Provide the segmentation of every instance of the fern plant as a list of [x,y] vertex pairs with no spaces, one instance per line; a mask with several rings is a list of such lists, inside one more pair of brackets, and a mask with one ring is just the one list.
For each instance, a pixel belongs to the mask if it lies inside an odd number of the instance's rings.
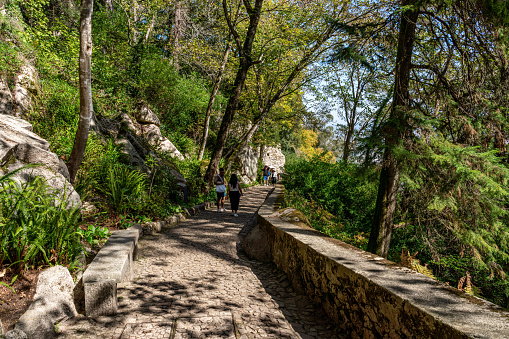
[[46,184],[43,178],[36,177],[25,183],[21,184],[13,179],[14,172],[5,176],[0,177],[0,265],[5,263],[17,270],[21,271],[29,266],[33,266],[53,264],[69,264],[73,262],[82,249],[79,237],[76,233],[77,225],[80,213],[78,208],[69,208],[66,195],[62,196]]
[[98,188],[110,198],[110,202],[117,210],[122,211],[128,208],[128,203],[136,203],[136,200],[144,195],[146,191],[146,175],[136,170],[129,169],[125,166],[118,164],[114,164],[108,168],[107,176],[104,179],[103,186]]

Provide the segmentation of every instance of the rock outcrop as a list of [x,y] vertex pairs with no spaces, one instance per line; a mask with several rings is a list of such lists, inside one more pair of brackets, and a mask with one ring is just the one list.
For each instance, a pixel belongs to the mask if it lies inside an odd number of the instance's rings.
[[13,96],[15,105],[14,114],[15,116],[22,117],[28,113],[32,106],[32,96],[37,94],[39,85],[38,80],[38,76],[35,68],[32,65],[26,64],[21,67],[19,72],[15,79],[15,82],[13,92]]
[[37,176],[43,177],[47,183],[57,193],[59,200],[65,201],[69,207],[81,207],[81,202],[80,197],[68,180],[69,176],[66,166],[58,157],[58,156],[50,151],[48,142],[32,132],[32,126],[25,120],[11,116],[0,114],[0,175],[4,175],[27,165],[34,164],[40,164],[40,166],[21,170],[12,177],[20,183],[26,182]]
[[142,126],[143,134],[150,145],[151,145],[157,149],[162,152],[168,153],[172,158],[176,158],[180,160],[184,160],[184,156],[180,152],[167,138],[162,136],[159,126],[155,124],[146,124]]
[[277,173],[283,173],[284,169],[285,161],[285,157],[280,148],[278,147],[265,147],[262,149],[261,160],[263,164],[275,169]]
[[240,177],[241,182],[248,184],[250,184],[255,181],[256,181],[258,173],[258,161],[260,157],[260,148],[254,148],[249,145],[240,151],[237,157],[238,161],[238,165]]
[[139,110],[135,112],[135,117],[138,122],[145,124],[153,124],[157,126],[161,125],[160,121],[155,113],[149,108],[147,104],[142,104],[140,109]]

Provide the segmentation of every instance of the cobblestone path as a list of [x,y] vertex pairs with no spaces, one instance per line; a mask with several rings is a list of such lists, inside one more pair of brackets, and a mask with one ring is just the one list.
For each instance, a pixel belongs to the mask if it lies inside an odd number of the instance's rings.
[[314,308],[306,297],[296,294],[286,276],[278,271],[274,265],[252,261],[237,253],[238,234],[264,200],[269,191],[268,187],[254,187],[241,200],[239,217],[235,218],[228,213],[218,213],[215,209],[202,212],[173,228],[164,230],[159,234],[144,237],[140,242],[140,258],[134,264],[134,280],[119,287],[119,314],[109,317],[104,316],[93,320],[82,316],[58,325],[58,338],[104,338],[127,339],[180,338],[341,338],[321,311]]

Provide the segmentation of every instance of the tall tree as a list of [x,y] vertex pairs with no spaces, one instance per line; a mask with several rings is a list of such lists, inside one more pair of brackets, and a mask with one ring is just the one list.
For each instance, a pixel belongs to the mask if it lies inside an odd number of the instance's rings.
[[82,0],[81,6],[80,27],[80,44],[79,67],[80,99],[80,115],[73,148],[67,165],[72,183],[83,160],[84,155],[88,139],[90,125],[94,115],[92,98],[91,77],[92,38],[92,26],[93,0]]
[[223,0],[223,8],[225,17],[230,31],[236,44],[238,54],[240,58],[239,63],[239,67],[221,124],[216,142],[207,171],[204,178],[209,187],[211,186],[223,152],[233,119],[237,110],[242,90],[250,67],[259,61],[253,59],[252,54],[252,49],[261,15],[264,0],[255,0],[253,5],[250,0],[243,0],[244,6],[249,17],[249,24],[243,44],[239,34],[233,24],[228,8],[227,1]]
[[400,21],[394,85],[394,93],[390,115],[388,121],[384,127],[383,133],[385,140],[385,146],[380,177],[375,213],[368,244],[367,250],[383,257],[387,257],[393,228],[393,221],[400,173],[394,149],[402,145],[404,137],[409,131],[410,90],[409,90],[412,55],[416,34],[416,26],[420,11],[420,0],[403,0],[401,4],[401,17]]
[[[198,160],[202,160],[205,150],[207,142],[209,130],[210,120],[211,115],[216,96],[218,92],[228,60],[231,48],[232,33],[229,33],[221,64],[219,67],[214,83],[206,111],[205,118],[202,140],[202,142],[198,158]],[[234,28],[237,24],[237,21],[239,16],[241,7],[240,1],[235,15],[234,24]]]
[[[334,17],[349,23],[359,18],[350,18],[346,15],[348,6],[344,2],[336,1],[331,1],[325,4],[312,2],[304,3],[285,1],[277,4],[277,11],[270,11],[263,19],[263,27],[258,34],[263,37],[258,43],[260,47],[260,53],[264,55],[263,61],[254,67],[254,80],[249,83],[255,98],[249,101],[257,102],[254,106],[255,116],[249,129],[227,153],[226,162],[229,166],[235,160],[237,153],[247,145],[270,113],[275,104],[284,97],[292,95],[301,89],[307,78],[312,78],[310,70],[306,78],[305,70],[312,64],[318,61],[330,47],[330,42],[335,37],[342,39],[336,35],[339,25],[327,18]],[[300,29],[293,30],[288,28],[288,21]]]

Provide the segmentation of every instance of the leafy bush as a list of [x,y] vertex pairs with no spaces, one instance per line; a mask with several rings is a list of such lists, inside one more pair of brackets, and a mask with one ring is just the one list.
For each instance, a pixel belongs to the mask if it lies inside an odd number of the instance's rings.
[[376,199],[378,174],[373,169],[365,170],[353,164],[322,162],[319,157],[315,157],[309,161],[301,159],[285,165],[285,174],[284,179],[286,188],[295,192],[309,201],[313,201],[330,213],[338,217],[344,227],[356,232],[369,232],[373,216]]
[[86,230],[80,229],[78,229],[77,234],[84,240],[88,243],[93,246],[98,245],[101,240],[106,239],[110,236],[110,233],[108,229],[109,228],[97,227],[94,225],[89,225],[87,229]]
[[34,127],[34,132],[50,142],[53,152],[60,156],[67,156],[71,153],[79,119],[79,102],[78,89],[61,79],[41,79],[41,90],[35,110],[30,117]]
[[81,253],[82,247],[79,237],[76,232],[80,212],[78,208],[68,208],[65,197],[61,197],[59,192],[55,192],[46,184],[42,178],[38,177],[21,185],[8,175],[0,178],[0,242],[1,246],[0,259],[0,265],[6,263],[18,270],[22,270],[26,267],[53,264],[72,264],[77,256]]

